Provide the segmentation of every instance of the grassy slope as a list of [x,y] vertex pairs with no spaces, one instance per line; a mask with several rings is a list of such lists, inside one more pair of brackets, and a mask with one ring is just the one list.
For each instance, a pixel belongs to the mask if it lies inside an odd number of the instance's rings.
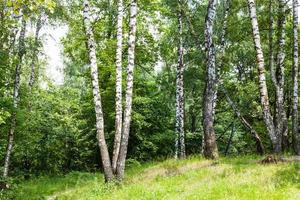
[[261,165],[254,162],[260,158],[246,157],[240,158],[223,158],[217,163],[197,158],[193,158],[179,161],[169,160],[159,163],[149,163],[146,165],[133,167],[128,170],[125,182],[122,186],[108,185],[103,185],[103,179],[99,174],[83,173],[75,172],[60,178],[41,178],[21,184],[14,192],[16,195],[15,199],[43,199],[42,197],[54,196],[58,199],[116,199],[121,200],[126,199],[130,200],[137,199],[221,199],[256,199],[296,199],[300,199],[300,164],[282,163],[275,165]]

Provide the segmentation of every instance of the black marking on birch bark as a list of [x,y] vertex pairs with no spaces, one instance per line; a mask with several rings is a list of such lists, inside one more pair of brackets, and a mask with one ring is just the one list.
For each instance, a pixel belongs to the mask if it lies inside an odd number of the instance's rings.
[[117,27],[117,40],[116,61],[116,109],[115,130],[115,134],[114,145],[112,161],[112,165],[114,173],[116,173],[117,166],[117,162],[119,155],[121,142],[122,132],[122,113],[123,115],[122,106],[122,46],[123,36],[122,32],[123,14],[123,0],[118,0],[118,6]]
[[287,119],[285,110],[284,105],[284,68],[285,52],[284,47],[285,49],[285,26],[286,22],[285,11],[285,1],[283,0],[279,0],[278,25],[277,37],[278,41],[278,50],[276,58],[276,71],[275,76],[276,82],[274,83],[276,90],[275,88],[276,96],[276,106],[274,119],[277,139],[277,143],[275,147],[275,150],[277,153],[282,151],[283,147],[286,146],[287,138],[287,130],[288,132],[287,125]]
[[299,105],[298,94],[299,86],[298,86],[299,60],[299,55],[298,50],[299,52],[298,37],[299,33],[298,32],[298,28],[299,24],[298,19],[298,9],[299,3],[298,5],[298,0],[293,0],[293,94],[292,119],[292,132],[293,148],[296,155],[300,155],[300,135],[298,127],[299,122],[298,121],[298,109]]
[[129,136],[131,119],[132,107],[133,82],[133,77],[135,54],[136,32],[137,21],[136,17],[137,13],[137,5],[136,0],[133,0],[130,7],[130,17],[129,28],[130,28],[129,32],[128,45],[129,45],[128,52],[128,57],[127,76],[126,85],[125,106],[123,124],[123,126],[120,150],[118,159],[117,164],[116,178],[120,181],[124,178],[125,163],[127,152]]
[[261,103],[263,111],[263,116],[265,124],[267,128],[268,132],[269,135],[273,145],[275,146],[277,142],[277,137],[275,131],[275,127],[273,122],[273,118],[270,111],[269,103],[268,92],[265,75],[265,71],[263,55],[260,38],[259,32],[258,23],[256,16],[256,12],[255,1],[253,0],[248,0],[248,4],[250,17],[251,21],[253,36],[254,44],[256,52],[257,64],[259,77],[259,87],[261,99]]
[[105,180],[108,182],[112,181],[114,178],[107,146],[105,139],[104,130],[104,121],[102,109],[100,90],[99,88],[98,73],[96,53],[96,46],[90,20],[90,15],[89,11],[90,9],[88,0],[84,0],[83,4],[84,8],[83,15],[84,13],[84,21],[85,31],[88,42],[88,46],[91,74],[94,100],[96,119],[96,125],[98,145],[100,149],[102,163],[104,172]]
[[209,1],[205,23],[205,37],[206,59],[206,83],[204,92],[203,111],[203,118],[204,140],[204,156],[208,158],[214,158],[212,159],[218,158],[218,150],[216,142],[214,127],[214,119],[213,115],[214,105],[214,99],[216,88],[216,73],[215,52],[213,40],[213,27],[216,11],[215,12],[216,6],[216,0],[209,0]]
[[36,74],[37,76],[36,70],[36,66],[38,59],[38,47],[39,37],[39,33],[42,27],[42,12],[38,17],[36,24],[35,39],[34,44],[34,48],[31,63],[31,70],[29,80],[29,85],[30,91],[31,91],[33,87],[35,82],[36,82]]
[[182,5],[183,7],[181,0],[179,0],[178,3],[179,10],[178,13],[178,31],[179,35],[178,50],[178,62],[176,70],[176,118],[175,116],[176,122],[176,129],[175,134],[176,132],[176,136],[175,138],[180,141],[175,141],[175,158],[177,158],[178,151],[179,149],[179,156],[180,158],[184,158],[186,157],[185,152],[185,143],[184,122],[184,83],[183,79],[184,67],[184,63],[183,56],[184,58],[183,45],[183,14]]
[[16,117],[19,100],[19,96],[20,80],[22,63],[23,57],[25,53],[25,42],[26,22],[23,16],[22,21],[22,25],[19,38],[18,55],[19,59],[15,69],[15,76],[13,94],[13,111],[12,115],[11,128],[10,128],[8,141],[5,159],[4,164],[3,177],[7,177],[8,176],[10,164],[11,156],[13,149],[14,138],[16,126]]

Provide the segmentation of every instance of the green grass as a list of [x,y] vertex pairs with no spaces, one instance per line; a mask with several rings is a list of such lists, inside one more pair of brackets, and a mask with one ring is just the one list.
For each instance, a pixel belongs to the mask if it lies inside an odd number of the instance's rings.
[[44,177],[22,183],[13,191],[15,195],[14,199],[46,199],[49,197],[55,197],[62,200],[91,199],[114,199],[118,200],[169,199],[224,199],[237,200],[250,199],[275,200],[300,199],[300,164],[292,163],[283,163],[267,165],[261,165],[256,162],[262,158],[256,157],[228,158],[222,158],[217,162],[205,160],[197,157],[193,157],[186,160],[169,160],[158,163],[149,163],[139,166],[133,166],[127,170],[125,180],[122,185],[105,185],[103,182],[103,177],[99,174],[73,172],[63,177],[50,178]]

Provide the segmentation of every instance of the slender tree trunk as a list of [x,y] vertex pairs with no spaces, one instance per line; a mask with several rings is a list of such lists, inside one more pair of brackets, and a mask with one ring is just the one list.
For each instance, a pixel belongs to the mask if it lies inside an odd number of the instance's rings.
[[257,152],[262,155],[264,154],[264,148],[263,144],[259,135],[256,131],[244,117],[241,113],[237,106],[236,105],[233,101],[228,94],[227,90],[222,86],[221,87],[221,88],[226,97],[227,101],[234,111],[236,115],[239,119],[243,125],[251,134],[251,135],[255,141],[256,142]]
[[278,37],[277,35],[278,41],[277,63],[276,76],[276,102],[275,123],[276,129],[277,143],[275,148],[277,153],[281,152],[282,150],[282,143],[286,145],[287,139],[287,135],[288,131],[287,126],[287,119],[285,110],[284,105],[284,69],[285,49],[284,51],[285,45],[285,26],[286,22],[285,17],[285,1],[283,0],[279,0],[279,5],[278,28]]
[[[273,0],[269,0],[269,36],[269,68],[271,76],[271,79],[273,84],[275,88],[275,90],[277,90],[277,86],[276,71],[274,65],[274,50],[273,45],[274,47],[273,40],[274,27],[273,10]],[[276,103],[275,103],[273,107],[273,113],[275,116],[276,110]],[[274,126],[276,126],[276,121],[274,117],[273,120]],[[276,99],[276,97],[274,98]],[[276,100],[274,101],[276,102]]]
[[206,83],[204,92],[203,113],[203,118],[204,140],[204,155],[206,158],[210,158],[214,159],[218,158],[218,150],[216,142],[214,127],[214,115],[213,117],[214,109],[214,99],[216,91],[216,73],[215,53],[215,49],[213,41],[213,26],[216,13],[216,4],[217,0],[209,0],[209,1],[205,23],[205,37],[206,59]]
[[84,23],[87,40],[88,46],[91,74],[94,100],[96,117],[96,126],[98,143],[100,150],[101,154],[101,158],[104,171],[105,179],[108,182],[112,181],[114,177],[113,174],[110,160],[104,133],[104,123],[100,91],[99,89],[98,72],[96,54],[96,45],[93,34],[90,19],[90,9],[88,0],[84,0],[84,9],[83,13],[84,19]]
[[256,8],[255,1],[253,0],[248,0],[249,11],[251,20],[253,34],[253,38],[256,52],[257,63],[258,67],[258,72],[259,84],[261,103],[263,111],[263,116],[266,127],[271,140],[275,151],[277,151],[276,147],[277,145],[277,139],[275,131],[274,123],[273,122],[273,118],[270,111],[270,106],[269,102],[268,91],[266,81],[265,71],[264,60],[263,52],[262,50],[260,36],[256,12]]
[[221,47],[220,45],[221,51],[222,62],[223,64],[223,60],[225,56],[225,51],[226,39],[228,19],[231,3],[231,0],[225,0],[225,9],[222,28],[221,41]]
[[122,32],[123,16],[123,0],[118,0],[118,7],[117,28],[117,39],[116,60],[116,109],[115,130],[115,134],[114,145],[112,161],[112,165],[114,173],[116,172],[118,156],[119,156],[120,147],[122,134],[122,48],[123,36]]
[[217,140],[217,141],[223,137],[229,128],[233,125],[234,121],[230,123],[218,137],[216,140]]
[[229,140],[226,147],[225,152],[225,156],[229,155],[228,154],[229,149],[234,135],[235,129],[235,124],[233,123],[231,128],[232,128]]
[[[183,75],[184,71],[184,63],[183,58],[184,54],[183,49],[183,17],[182,4],[181,0],[179,0],[178,4],[179,8],[178,15],[178,30],[179,34],[178,53],[178,62],[176,70],[176,131],[177,139],[179,139],[179,151],[179,157],[181,158],[185,158],[185,143],[184,138],[185,140],[184,125],[184,79]],[[176,140],[176,144],[178,143]]]
[[[221,67],[225,66],[224,65],[225,55],[225,51],[226,39],[228,18],[230,9],[231,1],[232,0],[224,0],[225,4],[225,10],[223,18],[224,19],[223,22],[221,35],[220,52],[220,63],[217,68],[217,87],[215,95],[214,110],[214,112],[215,114],[215,110],[217,98],[217,94],[220,82],[222,84],[222,80],[220,72]],[[222,89],[222,85],[221,86]]]
[[214,100],[213,113],[215,116],[215,111],[217,103],[218,89],[219,84],[220,80],[220,76],[221,76],[220,72],[221,66],[222,68],[224,64],[225,52],[226,38],[227,30],[228,18],[230,9],[231,1],[232,0],[224,0],[225,2],[225,9],[223,19],[224,19],[223,22],[221,35],[220,50],[220,54],[221,60],[220,58],[220,63],[216,69],[217,73],[216,74],[216,88],[214,96]]
[[273,25],[273,3],[272,5],[273,0],[269,0],[269,66],[271,74],[272,81],[276,88],[277,83],[275,70],[274,65],[274,61],[273,44],[273,34],[274,30]]
[[26,22],[23,15],[21,31],[20,33],[19,40],[18,59],[19,59],[15,69],[15,76],[13,94],[13,107],[12,118],[11,127],[9,133],[8,143],[6,153],[4,164],[4,167],[3,176],[6,177],[8,176],[10,163],[11,156],[13,149],[14,138],[16,126],[16,117],[19,100],[19,93],[20,83],[21,69],[23,57],[25,53],[25,44],[24,42],[25,38],[26,26]]
[[[8,54],[9,58],[11,58],[15,55],[13,55],[15,50],[15,46],[17,35],[19,31],[18,27],[16,26],[18,25],[16,25],[12,27],[10,32],[11,32],[10,36],[9,37],[9,52]],[[10,67],[13,63],[13,60],[15,59],[10,59],[9,66],[10,64]]]
[[298,0],[293,0],[293,92],[292,121],[292,128],[293,144],[293,148],[296,155],[300,155],[300,137],[298,127],[298,76],[298,65],[299,67],[298,60],[298,10]]
[[[227,100],[229,104],[232,108],[236,115],[239,119],[245,128],[250,132],[256,143],[257,151],[260,155],[263,155],[264,153],[264,147],[259,135],[246,119],[243,117],[240,111],[236,105],[232,100],[228,94],[227,90],[221,85],[221,89],[225,95]],[[227,0],[225,3],[225,9],[223,25],[221,37],[221,44],[220,48],[221,56],[221,66],[225,65],[224,64],[225,50],[226,41],[225,39],[227,27],[227,19],[229,14],[230,6],[231,3],[230,0]],[[225,152],[225,156],[227,154],[228,150],[228,148]]]
[[127,152],[129,136],[131,120],[132,107],[133,81],[134,64],[135,58],[135,49],[136,37],[137,15],[137,4],[136,0],[131,1],[130,11],[129,34],[128,44],[129,46],[128,51],[128,55],[127,78],[126,85],[125,108],[124,113],[123,130],[119,156],[117,164],[117,178],[120,182],[123,179],[124,175],[125,167],[125,163]]
[[31,70],[29,80],[29,85],[30,91],[31,91],[35,82],[36,78],[36,66],[38,59],[38,47],[39,33],[42,27],[42,23],[41,19],[42,15],[41,13],[38,17],[36,24],[35,38],[34,45],[34,49],[32,57],[31,66]]

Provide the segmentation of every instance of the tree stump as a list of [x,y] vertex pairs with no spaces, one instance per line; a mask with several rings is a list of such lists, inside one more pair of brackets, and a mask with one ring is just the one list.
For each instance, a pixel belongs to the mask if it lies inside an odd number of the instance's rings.
[[266,155],[266,158],[265,158],[259,162],[262,164],[277,164],[278,160],[276,156],[272,155],[268,155],[267,157]]

